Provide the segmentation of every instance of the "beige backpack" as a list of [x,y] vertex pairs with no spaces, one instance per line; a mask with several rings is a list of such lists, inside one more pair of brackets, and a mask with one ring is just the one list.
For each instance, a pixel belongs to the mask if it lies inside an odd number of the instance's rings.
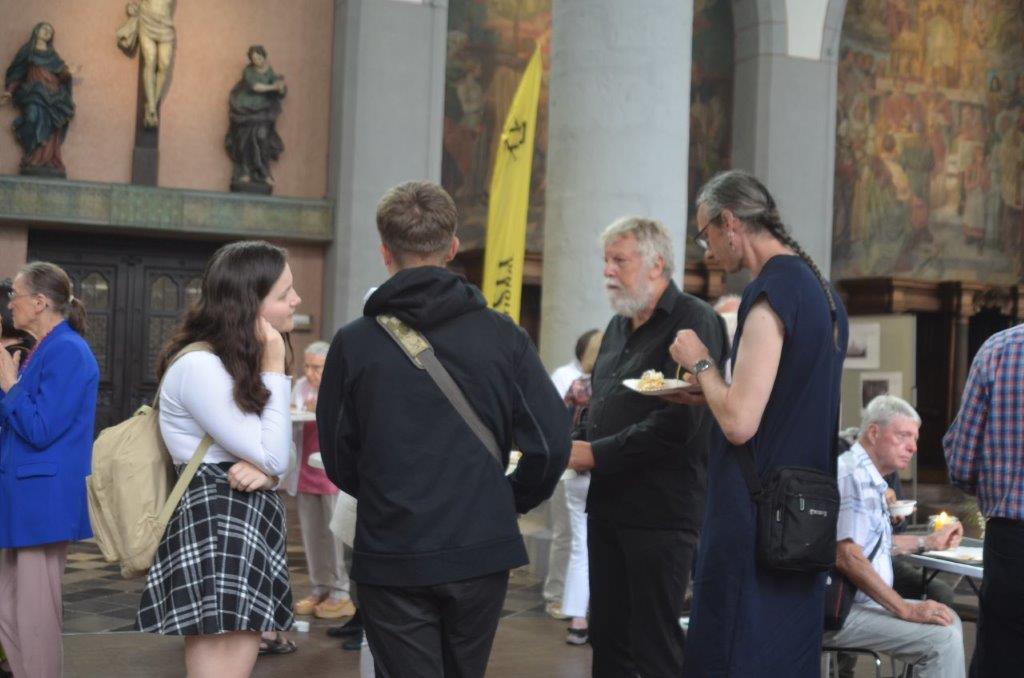
[[[95,540],[107,562],[120,562],[122,577],[129,578],[144,575],[153,563],[157,549],[172,515],[212,441],[209,435],[204,436],[185,469],[175,483],[172,462],[161,435],[158,420],[160,390],[158,386],[152,407],[143,405],[128,419],[101,432],[93,445],[92,473],[86,478],[88,505]],[[189,352],[213,350],[206,342],[196,342],[182,349],[171,364]]]

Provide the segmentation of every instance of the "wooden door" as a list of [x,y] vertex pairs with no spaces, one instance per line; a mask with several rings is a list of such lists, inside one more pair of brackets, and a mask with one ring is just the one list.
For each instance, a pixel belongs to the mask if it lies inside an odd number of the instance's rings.
[[86,336],[99,364],[100,380],[97,407],[97,431],[125,419],[140,405],[151,401],[156,389],[156,365],[160,351],[177,326],[183,310],[199,296],[201,274],[207,258],[217,247],[217,243],[169,241],[121,238],[117,236],[85,237],[81,235],[32,231],[29,240],[29,259],[50,261],[64,268],[72,279],[75,295],[85,303],[88,318]]

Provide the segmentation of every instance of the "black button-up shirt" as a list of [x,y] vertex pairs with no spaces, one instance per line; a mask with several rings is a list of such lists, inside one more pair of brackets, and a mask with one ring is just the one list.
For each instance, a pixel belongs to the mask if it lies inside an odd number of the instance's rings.
[[696,530],[701,526],[705,501],[707,456],[713,419],[707,408],[671,404],[657,397],[641,395],[621,384],[624,379],[639,378],[646,369],[657,369],[668,378],[675,377],[676,365],[668,351],[678,330],[694,329],[718,365],[726,352],[725,324],[707,303],[681,291],[671,282],[660,298],[652,316],[634,332],[630,319],[616,314],[607,327],[593,371],[592,392],[585,436],[592,444],[595,461],[587,505],[590,517],[625,526]]

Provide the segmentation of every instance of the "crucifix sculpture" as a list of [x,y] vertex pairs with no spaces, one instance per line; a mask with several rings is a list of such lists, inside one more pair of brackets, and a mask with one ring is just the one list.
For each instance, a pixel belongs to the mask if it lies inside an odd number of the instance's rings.
[[133,56],[137,47],[140,54],[140,93],[139,112],[133,161],[133,183],[156,185],[157,147],[160,103],[164,95],[175,47],[175,30],[173,20],[174,0],[140,0],[128,4],[126,8],[128,19],[117,31],[117,44],[128,56]]

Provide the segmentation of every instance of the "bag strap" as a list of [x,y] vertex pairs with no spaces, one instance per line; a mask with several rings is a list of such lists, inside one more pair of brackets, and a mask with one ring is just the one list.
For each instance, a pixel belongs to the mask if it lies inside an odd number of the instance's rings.
[[[205,433],[188,463],[175,484],[157,518],[158,524],[166,526],[197,470],[213,440],[209,433]],[[212,351],[211,345],[206,342],[194,342],[181,349],[168,366],[172,365],[183,356],[189,353],[201,351]],[[162,378],[154,396],[153,406],[154,414],[158,414],[160,394],[164,383]]]
[[179,477],[168,497],[157,518],[158,524],[166,526],[177,507],[184,493],[197,471],[200,464],[213,440],[209,434],[204,434],[192,457]]
[[[748,442],[742,446],[734,446],[738,453],[738,459],[740,470],[752,499],[756,502],[760,496],[763,490],[757,471],[753,450]],[[838,448],[839,413],[838,411],[832,435],[832,466],[837,455]]]
[[165,378],[171,366],[186,354],[201,351],[212,352],[212,347],[208,342],[202,341],[190,343],[181,349],[170,362],[156,389],[153,400],[152,409],[159,410],[159,400]]
[[867,559],[871,563],[878,551],[884,538],[884,525],[883,527],[883,533],[879,537],[874,548],[873,549]]
[[493,458],[503,467],[502,457],[498,443],[493,433],[480,418],[450,374],[438,360],[431,345],[423,335],[392,315],[380,315],[376,317],[378,323],[399,346],[417,368],[425,370]]

